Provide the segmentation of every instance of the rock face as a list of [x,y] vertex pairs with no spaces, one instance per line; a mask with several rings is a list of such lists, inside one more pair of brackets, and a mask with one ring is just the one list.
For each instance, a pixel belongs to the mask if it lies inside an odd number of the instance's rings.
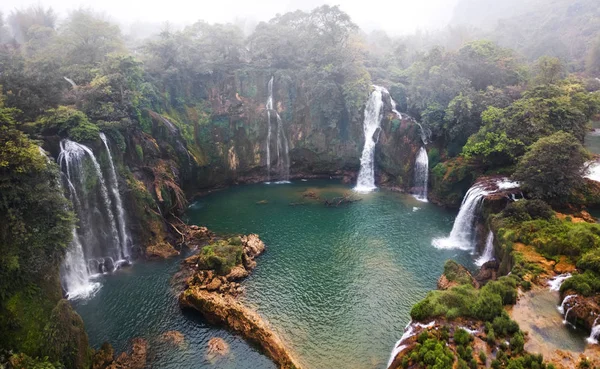
[[[600,295],[585,297],[577,294],[575,297],[571,298],[565,303],[564,310],[571,308],[568,315],[565,319],[569,322],[590,332],[595,323],[598,324],[600,323],[600,299]],[[574,291],[565,291],[564,296],[574,294]]]
[[[186,259],[182,264],[192,272],[186,282],[186,288],[179,296],[180,305],[185,308],[191,308],[197,310],[211,323],[224,325],[260,347],[280,368],[290,369],[299,367],[282,341],[268,325],[258,314],[242,305],[236,298],[243,290],[238,281],[248,276],[251,271],[256,265],[255,258],[264,252],[265,246],[258,236],[254,234],[229,239],[228,242],[217,241],[207,245],[197,254]],[[205,248],[210,248],[212,256],[217,251],[227,248],[231,254],[237,255],[236,246],[239,242],[241,254],[238,263],[229,269],[227,274],[223,275],[223,269],[209,269],[203,255]],[[213,341],[209,346],[209,355],[213,358],[223,353],[225,349],[221,342]],[[222,260],[229,260],[229,256],[221,254]]]
[[474,278],[481,286],[491,280],[496,280],[498,276],[499,262],[495,260],[491,260],[482,265],[476,276]]

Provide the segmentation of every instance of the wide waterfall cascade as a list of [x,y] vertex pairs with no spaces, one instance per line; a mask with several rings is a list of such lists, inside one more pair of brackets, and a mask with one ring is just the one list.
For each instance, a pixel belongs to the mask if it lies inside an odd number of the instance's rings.
[[520,184],[504,179],[500,179],[493,182],[481,183],[477,183],[470,188],[463,199],[459,212],[455,220],[453,227],[449,236],[445,238],[435,238],[432,242],[433,246],[440,249],[451,249],[474,250],[475,240],[475,222],[484,199],[488,195],[499,191],[517,188]]
[[414,175],[414,187],[415,191],[414,196],[418,201],[427,202],[428,190],[428,176],[429,170],[428,155],[425,147],[421,147],[421,148],[416,158],[415,164]]
[[281,117],[274,106],[273,89],[274,76],[268,81],[268,98],[265,106],[267,113],[267,138],[266,145],[267,157],[266,159],[267,163],[268,181],[271,182],[271,148],[272,132],[271,113],[275,114],[277,126],[276,131],[276,149],[277,159],[278,183],[285,183],[289,182],[289,169],[290,165],[289,152],[289,145]]
[[[63,179],[68,197],[72,202],[79,221],[78,226],[74,231],[73,238],[61,267],[61,282],[69,298],[85,297],[98,288],[97,284],[89,283],[91,275],[115,270],[120,260],[128,256],[119,235],[120,217],[114,214],[115,209],[100,165],[91,149],[84,145],[65,139],[60,144],[61,149],[58,160],[63,175]],[[116,186],[109,177],[111,189]]]
[[360,161],[361,165],[356,186],[355,191],[366,193],[376,189],[374,175],[374,165],[375,147],[378,139],[375,137],[379,130],[383,115],[383,102],[382,97],[384,92],[387,93],[384,87],[374,86],[374,90],[371,94],[364,111],[364,123],[363,128],[364,130],[365,142]]
[[123,205],[119,189],[118,181],[111,152],[106,137],[104,133],[100,133],[101,138],[107,151],[110,167],[110,186],[115,202],[118,220],[121,249],[122,256],[125,258],[129,258],[129,251],[131,239],[127,230],[125,211]]
[[473,249],[475,235],[474,230],[474,226],[477,214],[485,196],[490,193],[481,186],[475,185],[468,190],[464,198],[450,234],[447,238],[440,238],[434,239],[432,243],[436,248],[445,249],[455,249],[469,250]]
[[488,235],[486,239],[486,243],[484,251],[480,257],[475,261],[475,264],[480,267],[482,266],[489,261],[493,260],[494,258],[494,247],[493,243],[494,239],[493,231],[489,231]]

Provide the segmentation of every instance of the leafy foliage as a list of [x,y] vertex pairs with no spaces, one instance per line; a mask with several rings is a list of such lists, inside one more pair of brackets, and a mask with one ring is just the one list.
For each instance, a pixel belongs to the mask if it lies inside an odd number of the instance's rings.
[[532,145],[530,151],[519,161],[513,178],[521,182],[521,187],[532,196],[537,198],[548,199],[559,202],[563,201],[566,196],[570,194],[572,190],[581,184],[584,164],[588,158],[588,154],[580,143],[573,135],[560,131],[550,136],[542,138]]

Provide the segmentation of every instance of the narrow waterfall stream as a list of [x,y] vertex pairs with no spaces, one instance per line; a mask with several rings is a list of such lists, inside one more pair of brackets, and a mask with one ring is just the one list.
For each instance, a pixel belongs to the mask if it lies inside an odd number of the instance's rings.
[[268,181],[271,182],[271,151],[272,131],[271,114],[274,113],[276,118],[277,127],[276,134],[276,142],[275,142],[277,158],[277,183],[285,183],[289,182],[289,169],[290,165],[289,152],[289,144],[282,120],[274,105],[273,88],[274,77],[271,77],[268,83],[268,98],[265,106],[267,113],[267,126],[268,124],[267,134],[266,149],[267,155],[266,159],[267,163]]
[[[125,222],[125,214],[119,192],[114,166],[109,150],[110,171],[109,182],[106,181],[101,167],[92,150],[86,146],[66,139],[60,142],[61,151],[58,158],[58,162],[63,173],[63,181],[67,196],[72,202],[79,222],[73,232],[73,239],[67,251],[66,256],[61,267],[61,282],[69,298],[76,298],[85,297],[94,292],[100,286],[96,283],[91,283],[90,278],[95,274],[114,271],[128,254],[127,247],[130,238],[128,234]],[[103,137],[108,150],[108,145]]]
[[364,111],[364,123],[363,128],[364,130],[365,142],[360,161],[361,165],[355,190],[359,192],[369,192],[376,189],[374,175],[374,162],[375,148],[377,141],[376,134],[378,134],[383,115],[383,102],[382,97],[384,92],[387,93],[384,87],[374,86],[374,90],[371,94]]
[[482,266],[489,261],[493,260],[494,258],[494,247],[493,243],[494,239],[494,235],[492,231],[489,231],[488,235],[486,239],[486,243],[484,251],[480,257],[475,261],[475,264],[480,267]]
[[110,167],[110,186],[116,206],[119,228],[121,252],[120,258],[124,259],[129,257],[130,238],[126,223],[125,211],[123,207],[121,196],[119,190],[118,179],[116,173],[112,156],[106,137],[104,133],[100,133],[101,138],[107,151]]
[[418,200],[423,202],[427,202],[428,190],[428,178],[429,166],[428,155],[425,147],[421,147],[416,159],[415,163],[414,176],[414,197]]

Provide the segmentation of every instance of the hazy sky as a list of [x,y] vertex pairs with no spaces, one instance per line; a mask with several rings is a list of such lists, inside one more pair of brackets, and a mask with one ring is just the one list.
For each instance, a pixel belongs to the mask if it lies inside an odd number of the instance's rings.
[[128,24],[139,22],[161,23],[167,21],[177,24],[182,23],[191,23],[200,19],[213,23],[216,22],[223,23],[232,21],[237,18],[255,21],[268,20],[277,14],[298,9],[308,10],[323,4],[340,5],[363,30],[383,29],[394,34],[409,33],[419,29],[433,29],[443,27],[451,17],[453,7],[458,0],[385,0],[381,1],[357,0],[220,0],[171,0],[167,1],[129,0],[0,0],[0,9],[5,15],[15,8],[21,8],[37,4],[54,8],[59,14],[64,15],[70,10],[83,6],[105,13],[120,23]]

